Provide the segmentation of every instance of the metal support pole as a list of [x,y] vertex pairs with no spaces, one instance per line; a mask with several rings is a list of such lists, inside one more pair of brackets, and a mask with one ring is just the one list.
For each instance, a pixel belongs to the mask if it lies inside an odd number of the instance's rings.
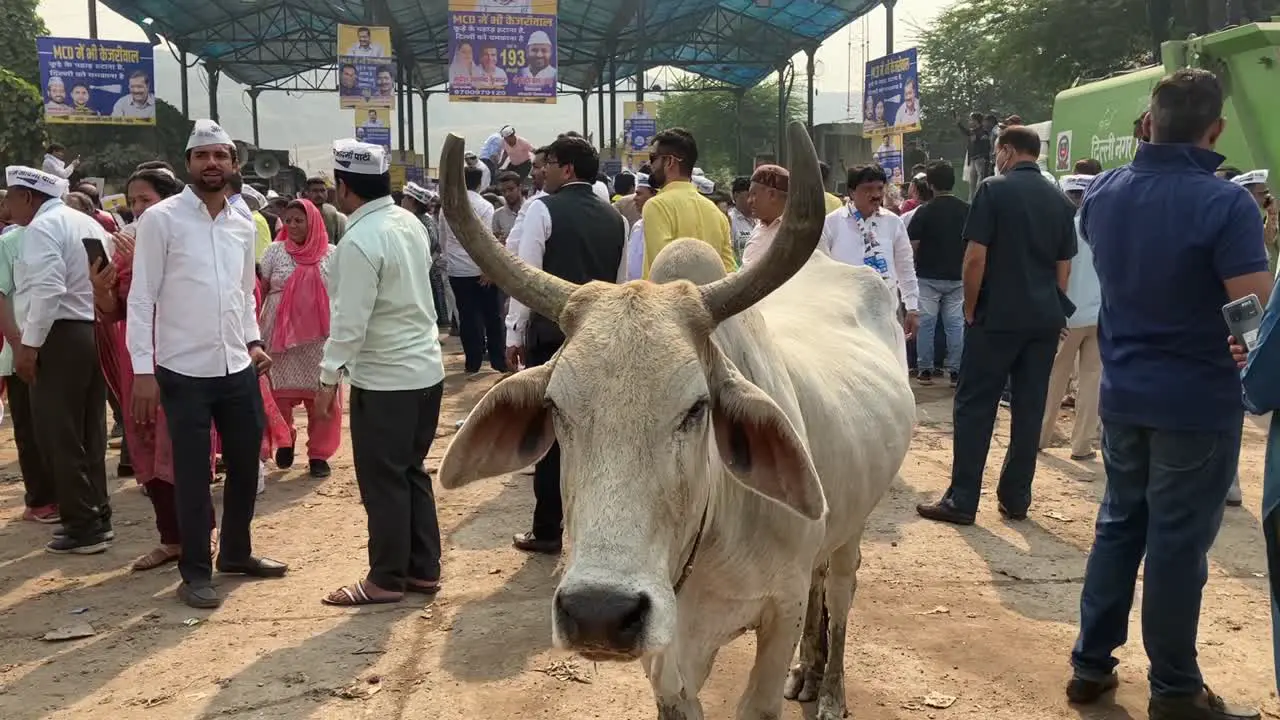
[[886,10],[886,54],[890,54],[894,52],[894,10],[897,0],[882,0]]
[[785,66],[779,66],[778,73],[777,132],[775,154],[775,162],[784,166],[785,161],[784,156],[786,124],[786,89]]
[[408,148],[411,153],[415,151],[416,146],[415,131],[415,119],[414,96],[411,70],[406,70],[408,81],[404,97],[407,107],[408,135]]
[[807,88],[807,114],[806,127],[811,139],[814,137],[814,110],[815,90],[814,86],[815,70],[815,58],[816,48],[810,48],[806,50],[807,61],[806,66]]
[[403,152],[406,146],[405,125],[405,102],[404,65],[397,64],[397,83],[396,90],[397,102],[398,148]]
[[610,134],[609,138],[610,158],[617,158],[617,79],[616,54],[610,57],[610,89],[609,96]]
[[429,106],[431,91],[424,91],[421,93],[422,107],[423,149],[424,166],[429,167],[432,161],[430,154]]
[[[597,126],[598,132],[595,144],[598,150],[605,147],[605,93],[603,83],[600,83],[597,88],[598,111]],[[602,76],[602,73],[597,74]]]
[[190,119],[189,96],[189,69],[187,63],[187,54],[184,50],[179,52],[180,68],[180,81],[181,107],[184,118]]
[[215,122],[219,122],[218,99],[217,92],[220,75],[220,69],[218,64],[206,62],[205,66],[208,74],[209,119]]
[[646,88],[644,55],[647,47],[645,12],[645,0],[636,0],[637,46],[638,50],[635,80],[636,84],[635,98],[638,103],[644,101]]
[[88,0],[88,5],[89,37],[92,39],[98,39],[98,27],[97,4],[97,0]]
[[248,91],[251,103],[252,138],[255,146],[260,147],[259,122],[258,99],[262,89],[254,87]]
[[587,91],[581,91],[580,96],[582,103],[582,132],[584,136],[588,135],[590,130],[589,117],[589,103],[590,93]]

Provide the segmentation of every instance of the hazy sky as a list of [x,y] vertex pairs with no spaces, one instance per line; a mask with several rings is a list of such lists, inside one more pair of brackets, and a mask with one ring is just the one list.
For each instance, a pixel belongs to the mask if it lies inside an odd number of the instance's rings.
[[[338,109],[336,94],[289,95],[272,91],[259,97],[260,138],[262,147],[295,151],[295,162],[305,169],[326,165],[331,140],[352,135],[352,111]],[[581,102],[576,96],[562,97],[557,105],[450,104],[444,96],[433,96],[430,105],[431,154],[438,154],[444,133],[456,132],[465,136],[470,146],[480,142],[498,126],[510,121],[535,143],[547,140],[560,131],[581,126]],[[855,93],[860,88],[863,71],[861,45],[863,22],[834,34],[817,53],[820,71],[815,83],[820,94],[815,104],[815,122],[822,123],[847,118],[846,101],[850,85],[849,41],[853,40],[852,63]],[[85,0],[41,0],[38,10],[54,36],[88,37],[88,14]],[[237,139],[252,140],[252,127],[246,88],[223,77],[218,88],[221,121]],[[953,0],[900,0],[896,8],[895,46],[900,50],[911,45],[915,26],[925,25]],[[156,89],[157,95],[180,108],[178,64],[163,45],[157,48]],[[135,25],[99,3],[99,34],[103,39],[145,41],[145,34]],[[192,117],[200,117],[208,112],[204,69],[192,68],[189,85]],[[881,7],[871,13],[867,22],[871,58],[885,54],[885,13]],[[417,151],[422,152],[420,100],[415,111],[418,127]],[[592,98],[589,109],[591,128],[595,128],[597,102]],[[804,68],[802,55],[797,60],[798,67]]]

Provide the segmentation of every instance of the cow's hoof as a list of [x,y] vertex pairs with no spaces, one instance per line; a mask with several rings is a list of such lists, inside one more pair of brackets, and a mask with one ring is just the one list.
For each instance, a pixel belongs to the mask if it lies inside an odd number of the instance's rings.
[[790,669],[784,688],[784,699],[805,703],[814,701],[818,696],[822,678],[820,673],[798,665]]
[[837,698],[830,695],[824,695],[819,698],[817,711],[815,716],[815,720],[842,720],[848,716],[847,708],[843,698]]

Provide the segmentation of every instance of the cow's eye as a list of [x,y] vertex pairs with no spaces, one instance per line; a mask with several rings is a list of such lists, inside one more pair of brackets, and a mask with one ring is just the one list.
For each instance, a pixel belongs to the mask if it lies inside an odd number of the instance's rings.
[[684,432],[690,431],[698,427],[701,423],[706,414],[708,403],[707,398],[700,398],[688,409],[679,426],[679,431]]

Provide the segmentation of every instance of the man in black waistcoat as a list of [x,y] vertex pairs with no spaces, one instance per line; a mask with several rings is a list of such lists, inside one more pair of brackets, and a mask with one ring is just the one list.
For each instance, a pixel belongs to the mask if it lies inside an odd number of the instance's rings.
[[[599,170],[599,155],[584,138],[562,137],[536,153],[545,157],[545,196],[530,202],[516,252],[528,264],[578,285],[592,281],[619,282],[625,277],[626,222],[615,208],[595,196],[592,184]],[[535,506],[532,531],[514,536],[513,545],[522,551],[554,554],[561,552],[560,450],[556,443],[535,466],[534,478]],[[534,314],[512,297],[508,317],[507,353],[508,366],[514,369],[521,358],[526,368],[548,363],[566,339],[553,319]]]

